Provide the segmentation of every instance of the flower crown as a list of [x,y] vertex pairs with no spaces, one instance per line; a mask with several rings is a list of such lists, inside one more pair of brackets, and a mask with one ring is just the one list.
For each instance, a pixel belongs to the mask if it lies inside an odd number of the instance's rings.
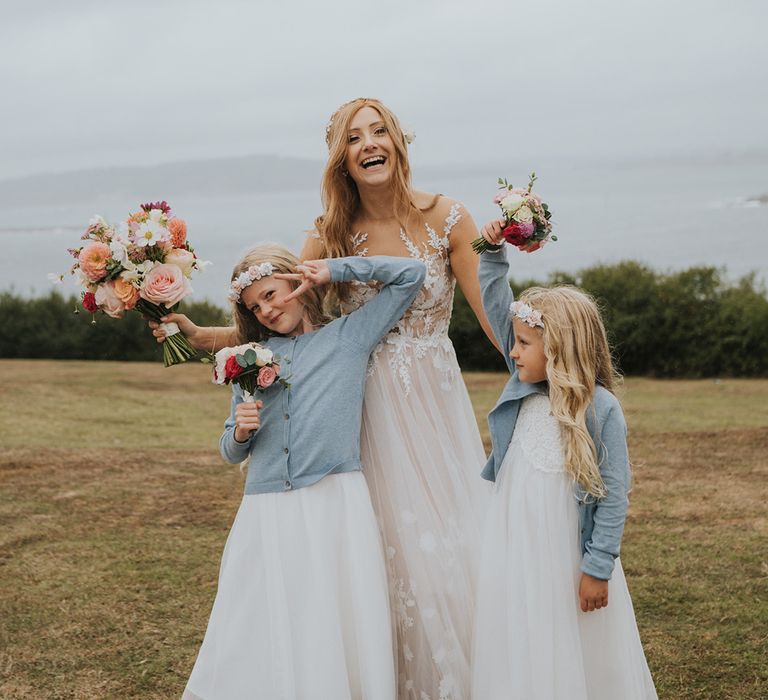
[[264,277],[272,275],[274,270],[273,266],[270,262],[265,262],[260,264],[251,266],[248,269],[241,273],[232,281],[228,297],[233,302],[238,302],[242,291],[254,282]]
[[[367,100],[374,101],[374,98],[364,98],[360,97],[348,101],[341,105],[331,116],[325,130],[325,138],[327,146],[330,150],[331,132],[334,120],[341,110],[350,104],[359,100]],[[412,144],[415,139],[416,135],[412,130],[404,128],[401,124],[401,129],[405,141],[408,145]]]
[[512,317],[518,319],[530,327],[533,328],[539,327],[544,328],[541,312],[533,309],[531,306],[521,301],[514,301],[510,306],[510,312]]

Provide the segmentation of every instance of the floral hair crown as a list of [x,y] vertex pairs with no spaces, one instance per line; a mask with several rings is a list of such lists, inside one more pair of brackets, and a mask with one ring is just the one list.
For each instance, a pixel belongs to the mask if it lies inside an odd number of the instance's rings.
[[533,328],[539,327],[544,328],[541,312],[533,309],[531,306],[521,301],[514,301],[510,306],[510,312],[512,317],[518,319],[530,327]]
[[[331,134],[334,120],[342,110],[353,102],[362,101],[379,101],[372,98],[359,97],[348,101],[341,105],[331,116],[325,130],[325,139],[328,147],[330,150]],[[409,145],[412,144],[416,136],[412,130],[403,128],[401,124],[401,128],[405,142]]]
[[265,262],[260,264],[251,266],[248,269],[241,273],[232,281],[228,297],[233,302],[238,302],[242,291],[254,282],[264,277],[272,275],[274,270],[273,266],[270,262]]

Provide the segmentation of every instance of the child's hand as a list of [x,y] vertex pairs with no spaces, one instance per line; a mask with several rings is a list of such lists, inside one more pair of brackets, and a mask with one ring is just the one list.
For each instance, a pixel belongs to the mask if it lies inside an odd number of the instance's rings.
[[491,245],[498,245],[504,242],[503,231],[507,223],[502,219],[491,221],[484,225],[480,231],[481,236]]
[[242,402],[237,405],[235,417],[236,423],[234,434],[235,440],[242,443],[247,442],[250,438],[252,432],[260,429],[260,411],[263,406],[263,402],[259,400],[254,402]]
[[608,603],[608,581],[595,578],[583,572],[581,576],[579,590],[580,606],[582,611],[587,612],[607,607]]
[[325,260],[308,260],[296,266],[297,273],[277,273],[273,275],[276,279],[299,280],[300,284],[296,289],[285,297],[283,301],[287,302],[299,296],[315,286],[327,284],[331,281],[331,277],[330,268]]

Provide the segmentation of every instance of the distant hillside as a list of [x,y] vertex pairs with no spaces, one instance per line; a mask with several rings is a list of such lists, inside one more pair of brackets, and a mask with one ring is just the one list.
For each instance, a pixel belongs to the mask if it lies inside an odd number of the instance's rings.
[[140,185],[142,191],[165,192],[169,198],[176,193],[209,195],[313,189],[318,191],[323,165],[322,161],[266,155],[256,155],[237,158],[198,160],[143,167],[117,167],[35,175],[17,179],[0,181],[0,206],[15,207],[37,204],[44,201],[47,205],[68,204],[93,200],[97,197],[115,195],[130,200]]

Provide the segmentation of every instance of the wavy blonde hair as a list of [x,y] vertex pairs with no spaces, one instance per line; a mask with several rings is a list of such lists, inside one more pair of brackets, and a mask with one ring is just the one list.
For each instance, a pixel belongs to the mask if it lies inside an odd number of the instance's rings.
[[[299,260],[291,251],[275,243],[264,242],[248,250],[234,267],[231,277],[232,282],[243,272],[252,266],[268,262],[273,265],[273,272],[284,273],[295,273]],[[274,333],[260,323],[252,312],[239,300],[232,303],[234,323],[239,343],[261,342]],[[311,289],[301,297],[308,320],[314,326],[320,326],[330,321],[330,317],[323,311],[323,295],[318,287]],[[296,288],[298,284],[291,281],[292,288]]]
[[[414,215],[423,222],[421,210],[414,204],[406,140],[398,119],[382,102],[373,98],[356,98],[344,104],[332,116],[325,135],[330,153],[322,177],[321,195],[324,212],[315,219],[315,229],[320,234],[321,250],[320,257],[345,257],[353,254],[352,225],[360,205],[360,198],[357,185],[344,168],[347,151],[349,126],[353,117],[361,108],[369,106],[378,112],[394,144],[394,171],[391,183],[394,195],[395,214],[402,228],[407,231],[407,222]],[[346,296],[346,285],[337,286],[337,292],[342,299]]]
[[587,493],[598,499],[606,496],[607,492],[599,470],[596,445],[587,429],[586,415],[593,398],[596,385],[601,385],[613,394],[621,378],[614,367],[606,332],[595,300],[582,290],[572,286],[558,286],[551,288],[532,287],[520,294],[520,299],[542,314],[544,328],[540,330],[543,340],[550,402],[552,413],[561,425],[564,435],[566,469]]

